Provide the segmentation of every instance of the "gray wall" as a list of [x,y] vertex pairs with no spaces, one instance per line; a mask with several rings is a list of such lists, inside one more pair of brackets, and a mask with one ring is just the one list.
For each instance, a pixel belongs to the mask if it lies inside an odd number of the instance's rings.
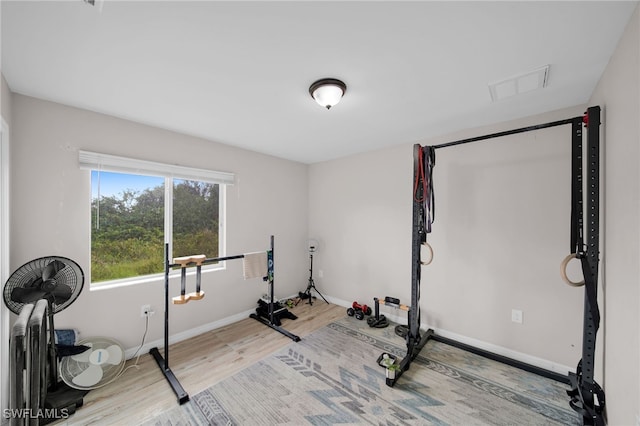
[[[62,255],[77,261],[89,277],[90,269],[90,172],[78,169],[78,149],[161,162],[236,173],[236,185],[227,188],[227,255],[238,254],[269,249],[269,235],[275,235],[276,297],[287,297],[304,288],[307,272],[307,254],[304,248],[307,235],[307,166],[107,116],[54,103],[14,94],[11,162],[12,166],[12,217],[11,270],[34,258],[50,255]],[[154,282],[103,290],[91,290],[87,284],[77,301],[55,316],[57,328],[71,327],[79,329],[83,337],[106,336],[118,339],[127,349],[139,346],[145,322],[140,317],[141,304],[151,304],[156,313],[152,317],[147,342],[161,339],[163,329],[163,279]],[[202,285],[207,296],[201,301],[170,307],[170,334],[190,333],[255,308],[257,299],[267,290],[262,280],[243,281],[241,260],[227,262],[226,270],[203,274]],[[172,296],[179,295],[179,282],[172,281]]]
[[610,425],[638,424],[640,409],[640,196],[640,10],[636,10],[590,101],[603,107],[605,191],[604,203],[605,215],[605,238],[603,258],[605,304],[604,328],[602,332],[605,342],[605,379],[603,384],[606,392]]

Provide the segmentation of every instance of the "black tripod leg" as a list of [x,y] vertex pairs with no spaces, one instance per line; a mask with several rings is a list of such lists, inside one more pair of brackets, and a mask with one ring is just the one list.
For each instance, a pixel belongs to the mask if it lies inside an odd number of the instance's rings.
[[[312,280],[311,283],[310,288],[313,288],[328,305],[329,303],[323,295],[319,292],[315,286],[314,282]],[[310,298],[311,300],[311,295]],[[310,292],[309,293],[310,295]]]
[[329,304],[329,303],[319,291],[318,293],[324,301],[328,304]]

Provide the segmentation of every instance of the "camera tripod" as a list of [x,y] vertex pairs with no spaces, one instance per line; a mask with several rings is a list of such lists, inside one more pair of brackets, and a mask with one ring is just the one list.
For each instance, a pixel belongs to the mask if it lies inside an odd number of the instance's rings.
[[305,291],[299,293],[300,299],[298,302],[303,299],[307,299],[308,297],[309,302],[308,302],[311,306],[313,303],[313,297],[311,293],[312,289],[328,304],[330,304],[318,290],[315,285],[313,278],[313,255],[314,247],[310,247],[310,268],[309,270],[310,274],[308,283],[307,287]]

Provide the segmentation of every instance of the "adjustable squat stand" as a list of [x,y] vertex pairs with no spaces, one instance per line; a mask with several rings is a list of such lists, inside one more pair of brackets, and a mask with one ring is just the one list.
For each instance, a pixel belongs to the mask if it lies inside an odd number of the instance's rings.
[[[189,401],[189,396],[169,366],[169,275],[171,268],[180,266],[182,282],[181,297],[173,299],[185,300],[178,303],[186,303],[191,298],[198,300],[204,297],[204,293],[200,292],[200,266],[206,264],[229,260],[244,258],[245,254],[224,257],[200,259],[189,264],[197,264],[198,269],[197,276],[197,286],[196,297],[190,295],[185,297],[184,281],[186,274],[186,263],[170,263],[169,258],[169,245],[165,243],[165,277],[164,282],[165,286],[164,317],[164,358],[160,353],[157,347],[152,348],[149,352],[155,359],[164,376],[172,388],[177,397],[179,404],[183,404]],[[267,253],[267,279],[270,289],[270,298],[268,318],[264,318],[256,314],[250,314],[250,317],[277,331],[296,342],[301,341],[300,337],[275,324],[274,317],[274,236],[272,235],[270,239],[270,249]],[[193,257],[195,260],[198,256]]]
[[[312,288],[328,305],[329,303],[324,297],[318,290],[315,285],[313,278],[313,251],[310,250],[310,274],[307,289],[300,295],[300,299],[304,299],[309,298],[309,304],[312,305],[312,301],[313,297],[311,293]],[[302,297],[304,295],[307,297]]]
[[271,248],[267,253],[268,260],[267,261],[267,275],[266,279],[268,282],[270,297],[268,307],[269,307],[268,314],[268,318],[265,318],[255,313],[250,314],[250,317],[275,330],[296,342],[300,342],[301,338],[276,324],[275,318],[274,299],[275,301],[274,290],[274,238],[272,234],[270,242],[271,242]]

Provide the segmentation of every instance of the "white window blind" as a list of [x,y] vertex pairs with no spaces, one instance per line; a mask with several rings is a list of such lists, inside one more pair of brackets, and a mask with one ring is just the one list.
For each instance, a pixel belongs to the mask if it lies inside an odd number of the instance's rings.
[[228,185],[233,185],[235,180],[235,175],[232,173],[208,170],[136,159],[79,150],[79,167],[82,169],[97,170],[144,175],[151,175],[165,177],[171,177],[189,180],[196,180]]

